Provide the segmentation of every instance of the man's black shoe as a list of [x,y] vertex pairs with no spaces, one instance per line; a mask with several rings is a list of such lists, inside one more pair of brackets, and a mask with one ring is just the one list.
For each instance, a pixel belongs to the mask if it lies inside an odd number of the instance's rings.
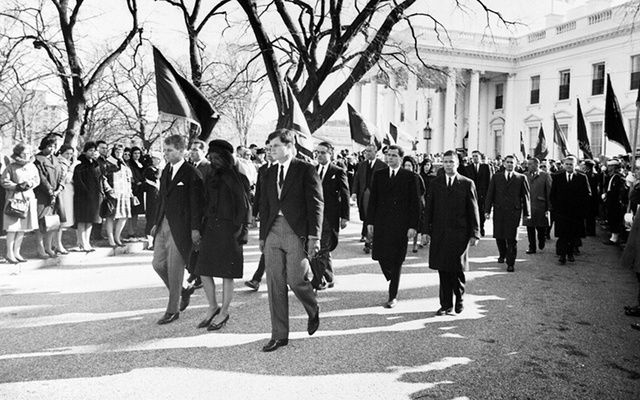
[[545,247],[545,241],[541,241],[540,243],[539,241],[539,246],[538,246],[540,250],[543,250]]
[[436,311],[436,315],[439,316],[447,314],[451,314],[453,310],[453,308],[446,308],[442,307]]
[[526,254],[535,254],[536,252],[536,250],[534,249],[528,249],[526,252]]
[[245,281],[244,285],[250,288],[254,291],[258,291],[260,286],[260,282],[256,281],[252,279],[253,280],[247,281]]
[[319,322],[320,324],[319,317],[319,306],[316,306],[316,312],[314,316],[309,317],[308,324],[308,335],[312,335],[316,332],[319,327]]
[[279,348],[279,347],[286,346],[288,343],[288,339],[271,339],[262,349],[263,352],[271,352]]
[[179,318],[179,312],[177,313],[165,313],[163,317],[159,320],[157,322],[158,325],[162,325],[171,323]]
[[200,276],[197,276],[194,282],[194,283],[193,287],[195,291],[195,289],[199,289],[203,287],[203,284],[201,279]]
[[507,268],[507,272],[514,272],[514,266],[512,265],[508,265]]
[[566,263],[566,259],[563,255],[563,257],[560,257],[559,261],[561,265],[565,265]]
[[462,302],[456,302],[455,307],[455,313],[460,314],[463,310],[464,309],[463,304]]
[[498,259],[498,263],[503,263],[505,262],[505,258],[503,257],[499,257]]
[[575,262],[575,259],[573,255],[568,255],[567,258],[568,261],[571,262]]
[[182,290],[181,299],[180,303],[179,308],[180,311],[184,311],[188,306],[190,302],[190,297],[196,289],[194,287],[190,287],[188,288],[183,288]]
[[363,249],[363,250],[365,254],[369,254],[370,252],[370,248],[366,246]]

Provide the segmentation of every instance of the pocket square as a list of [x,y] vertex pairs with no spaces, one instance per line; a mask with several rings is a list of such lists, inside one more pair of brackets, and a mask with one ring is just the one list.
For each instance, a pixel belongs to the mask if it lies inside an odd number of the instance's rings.
[[177,186],[184,186],[184,183],[183,182],[179,182],[178,181]]

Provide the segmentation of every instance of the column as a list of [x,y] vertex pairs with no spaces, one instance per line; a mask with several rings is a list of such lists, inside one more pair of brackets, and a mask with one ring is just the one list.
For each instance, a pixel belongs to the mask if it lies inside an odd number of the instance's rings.
[[369,110],[367,115],[367,119],[373,123],[377,125],[378,113],[378,85],[374,78],[368,85],[369,87]]
[[443,115],[443,93],[442,89],[437,89],[432,94],[432,119],[430,122],[430,127],[432,128],[431,139],[429,145],[430,154],[434,154],[442,151],[443,145],[442,141],[443,125],[442,117]]
[[[419,140],[422,136],[422,128],[418,122],[427,117],[425,115],[422,119],[420,115],[416,116],[418,98],[417,79],[416,75],[410,72],[409,73],[408,86],[404,98],[404,102],[405,120],[403,124],[403,130],[413,137],[417,136]],[[423,112],[426,113],[426,106]]]
[[470,95],[468,115],[469,133],[468,144],[469,142],[469,152],[479,149],[479,132],[478,128],[479,118],[479,96],[480,92],[479,85],[479,78],[480,74],[479,71],[471,71],[470,84]]
[[443,149],[446,150],[454,149],[455,145],[455,119],[456,89],[456,70],[450,67],[447,79],[447,84],[445,96],[444,113],[444,119],[443,124],[444,128]]
[[352,89],[353,103],[352,105],[356,111],[357,110],[361,115],[365,115],[363,114],[362,105],[362,95],[363,87],[362,83],[359,82],[354,85],[353,91]]
[[509,74],[506,83],[506,90],[504,102],[505,120],[503,136],[503,150],[499,153],[504,156],[510,154],[519,154],[519,132],[517,128],[517,124],[515,120],[516,116],[515,82],[515,78],[516,74]]

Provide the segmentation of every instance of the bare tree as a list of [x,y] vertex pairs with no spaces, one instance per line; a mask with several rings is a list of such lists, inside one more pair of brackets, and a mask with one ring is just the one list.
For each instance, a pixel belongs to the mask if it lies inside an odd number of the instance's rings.
[[[138,24],[137,0],[124,0],[131,17],[131,27],[116,48],[109,51],[98,60],[92,68],[84,68],[89,62],[81,53],[76,33],[79,15],[85,0],[41,0],[35,7],[24,6],[22,1],[14,1],[14,7],[0,13],[4,20],[12,20],[21,22],[22,31],[17,38],[23,41],[30,41],[35,48],[43,50],[49,60],[52,64],[61,84],[67,108],[68,116],[65,133],[65,142],[76,145],[87,106],[87,97],[94,87],[107,67],[125,50],[136,34],[141,33],[141,29]],[[53,4],[58,21],[57,26],[46,23],[45,10],[45,4]]]

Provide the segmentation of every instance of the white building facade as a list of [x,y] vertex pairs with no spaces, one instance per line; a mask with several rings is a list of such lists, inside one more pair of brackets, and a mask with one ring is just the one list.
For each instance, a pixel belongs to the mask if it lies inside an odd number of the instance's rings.
[[[464,148],[470,151],[478,149],[489,157],[508,154],[520,154],[520,136],[521,132],[527,154],[532,154],[537,141],[539,128],[543,128],[551,158],[557,158],[561,154],[553,142],[554,114],[567,139],[570,152],[583,156],[578,150],[577,131],[577,102],[579,98],[593,154],[618,154],[624,150],[615,143],[605,140],[603,130],[605,102],[606,77],[609,73],[623,116],[626,132],[632,142],[635,120],[637,91],[640,87],[640,23],[634,21],[637,1],[609,8],[610,1],[590,0],[587,4],[564,15],[548,14],[546,28],[520,37],[488,37],[482,34],[449,31],[451,43],[441,44],[432,30],[425,30],[419,37],[419,50],[422,60],[446,72],[442,83],[419,89],[416,76],[410,76],[405,87],[395,89],[393,81],[387,87],[372,80],[360,83],[352,90],[349,101],[367,119],[386,132],[391,121],[415,141],[419,152],[440,153],[447,149]],[[403,32],[398,37],[412,44],[410,32]],[[425,139],[425,127],[430,127],[430,139]]]

